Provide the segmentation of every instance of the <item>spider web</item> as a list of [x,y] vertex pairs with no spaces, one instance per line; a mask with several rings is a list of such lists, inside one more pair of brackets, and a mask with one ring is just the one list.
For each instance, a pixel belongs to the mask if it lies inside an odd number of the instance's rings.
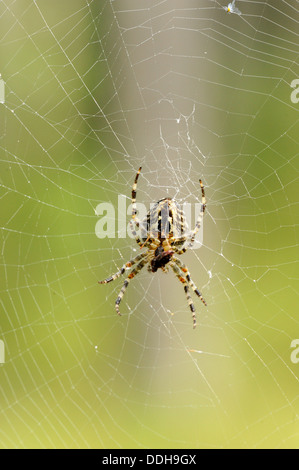
[[[1,412],[0,447],[196,448],[201,447],[298,447],[299,432],[298,409],[299,364],[291,360],[291,342],[298,337],[298,205],[298,105],[291,83],[298,78],[298,1],[237,1],[241,16],[225,12],[226,2],[203,0],[122,0],[0,1],[1,40],[0,73],[5,85],[5,101],[0,105],[1,261],[1,300],[0,339],[5,348],[5,362],[0,365]],[[117,215],[119,195],[130,205],[130,194],[136,171],[142,165],[136,200],[147,205],[164,197],[175,197],[179,202],[200,203],[199,177],[204,181],[207,201],[202,246],[181,256],[208,304],[207,308],[193,295],[197,313],[197,328],[193,331],[191,316],[182,287],[173,273],[152,275],[145,269],[132,281],[121,303],[122,317],[115,315],[114,304],[124,278],[100,287],[96,282],[108,276],[141,251],[137,244],[116,226],[116,237],[99,239],[94,232],[98,217],[96,210],[99,203],[112,203]]]

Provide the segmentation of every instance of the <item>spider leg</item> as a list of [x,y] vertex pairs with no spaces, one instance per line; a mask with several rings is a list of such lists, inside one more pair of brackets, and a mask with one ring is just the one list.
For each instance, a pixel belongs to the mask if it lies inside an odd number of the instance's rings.
[[119,277],[124,273],[126,269],[132,266],[138,262],[144,259],[146,255],[146,253],[141,253],[143,254],[138,255],[134,258],[123,265],[121,269],[116,273],[111,276],[110,276],[104,280],[100,281],[98,281],[100,285],[101,284],[105,284],[110,282],[113,281]]
[[119,308],[119,305],[121,301],[131,279],[133,279],[139,272],[144,266],[147,262],[147,260],[146,259],[142,259],[139,263],[130,273],[127,278],[124,282],[123,286],[116,300],[115,304],[115,308],[118,315],[121,315]]
[[140,247],[141,248],[142,248],[144,244],[143,243],[140,238],[140,237],[137,233],[134,227],[134,225],[132,219],[131,219],[129,223],[130,225],[131,231],[133,235],[134,236],[136,241]]
[[196,325],[195,306],[194,305],[189,291],[189,287],[188,285],[184,285],[184,290],[186,294],[188,304],[192,313],[193,321],[193,328],[197,327],[196,326]]
[[134,236],[136,241],[141,248],[143,247],[142,241],[141,241],[140,237],[135,230],[133,222],[137,225],[135,226],[139,228],[140,224],[140,220],[136,217],[137,211],[136,205],[137,183],[141,170],[141,166],[136,175],[132,189],[132,218],[129,223],[130,223],[130,227],[133,235]]
[[207,306],[207,304],[205,300],[203,298],[200,292],[195,284],[191,278],[189,271],[185,264],[181,262],[182,261],[174,256],[172,258],[172,262],[174,262],[184,273],[185,274],[188,285],[190,286],[197,296],[198,296],[205,306]]
[[194,230],[191,232],[189,237],[190,239],[189,243],[185,246],[181,247],[183,248],[179,250],[176,253],[180,255],[186,252],[188,248],[189,248],[193,245],[196,235],[199,230],[203,216],[205,211],[206,203],[204,188],[203,184],[201,180],[199,180],[201,188],[202,196],[202,203],[201,210],[197,219],[197,221]]
[[193,328],[197,327],[196,326],[196,321],[195,308],[190,295],[189,291],[189,287],[186,280],[182,275],[183,273],[181,267],[180,267],[175,263],[173,263],[173,257],[172,260],[169,264],[172,268],[174,272],[182,284],[184,284],[184,290],[186,294],[187,298],[188,304],[192,313],[193,324]]
[[136,216],[137,212],[136,203],[136,198],[137,182],[142,168],[140,167],[137,172],[132,189],[132,219],[135,223],[138,228],[140,223],[140,222],[138,218]]

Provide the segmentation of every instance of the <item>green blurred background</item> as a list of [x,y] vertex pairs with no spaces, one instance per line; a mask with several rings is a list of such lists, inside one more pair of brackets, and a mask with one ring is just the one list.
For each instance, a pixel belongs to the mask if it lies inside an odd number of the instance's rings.
[[[196,448],[233,447],[299,447],[298,397],[299,364],[291,362],[291,341],[299,337],[298,314],[298,105],[290,101],[292,79],[299,78],[296,3],[237,2],[243,16],[226,14],[220,3],[201,0],[171,1],[138,0],[70,1],[0,1],[0,74],[5,83],[5,104],[0,104],[1,286],[0,338],[5,344],[5,363],[0,365],[0,447]],[[123,317],[117,317],[113,306],[123,281],[103,286],[96,284],[138,253],[139,248],[131,238],[99,239],[95,234],[97,204],[108,202],[117,207],[118,195],[127,195],[127,206],[136,169],[142,164],[137,198],[147,205],[166,196],[193,203],[200,197],[198,178],[204,181],[207,200],[203,246],[184,255],[184,260],[207,301],[207,310],[194,298],[198,314],[198,327],[194,330],[183,290],[172,274],[142,272],[130,286],[121,305]]]

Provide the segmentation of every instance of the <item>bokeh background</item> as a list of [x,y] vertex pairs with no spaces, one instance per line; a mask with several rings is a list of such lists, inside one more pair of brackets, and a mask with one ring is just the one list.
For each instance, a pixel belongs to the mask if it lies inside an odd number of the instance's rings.
[[[298,308],[298,103],[291,102],[291,82],[298,77],[298,6],[296,1],[237,1],[242,16],[225,13],[225,2],[205,0],[69,0],[61,1],[1,0],[0,5],[0,74],[5,83],[5,102],[0,104],[1,290],[0,336],[5,346],[5,363],[0,364],[0,447],[5,448],[89,448],[163,448],[298,447],[299,437],[298,363],[291,361],[291,341],[299,337]],[[195,331],[182,287],[172,273],[152,275],[145,270],[132,282],[120,306],[124,316],[118,318],[113,306],[123,280],[99,286],[96,281],[107,277],[138,253],[139,247],[128,237],[98,239],[95,233],[98,203],[110,202],[117,212],[118,195],[125,195],[129,207],[132,182],[139,165],[143,165],[137,196],[145,205],[167,196],[191,203],[200,202],[199,177],[204,181],[207,201],[202,247],[183,255],[193,277],[208,303],[207,309],[194,297],[199,322]]]

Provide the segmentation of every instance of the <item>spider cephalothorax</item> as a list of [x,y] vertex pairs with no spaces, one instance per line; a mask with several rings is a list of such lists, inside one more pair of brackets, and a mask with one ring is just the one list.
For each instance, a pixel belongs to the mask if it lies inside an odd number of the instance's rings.
[[[132,189],[132,219],[130,223],[131,228],[137,242],[141,248],[146,248],[147,250],[126,263],[118,272],[99,283],[104,284],[114,280],[124,273],[127,268],[137,265],[129,274],[115,302],[116,311],[120,315],[119,305],[126,289],[131,279],[147,264],[150,272],[154,273],[161,268],[165,273],[170,266],[182,284],[187,297],[188,304],[192,313],[194,328],[196,324],[195,309],[189,291],[189,286],[206,306],[206,303],[190,276],[188,269],[175,255],[180,255],[186,252],[187,249],[193,245],[197,233],[200,227],[200,223],[205,210],[205,197],[203,185],[200,179],[202,195],[202,203],[201,210],[194,229],[191,233],[187,233],[187,225],[184,214],[175,200],[170,198],[163,199],[154,204],[146,216],[144,220],[140,221],[137,217],[136,200],[136,195],[137,183],[141,168],[138,169]],[[134,223],[140,233],[138,235],[135,229]]]

